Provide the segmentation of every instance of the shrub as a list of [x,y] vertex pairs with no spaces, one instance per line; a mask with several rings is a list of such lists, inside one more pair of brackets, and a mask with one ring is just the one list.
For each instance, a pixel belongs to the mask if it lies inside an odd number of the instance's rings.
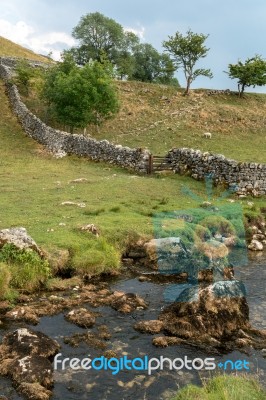
[[9,268],[11,276],[10,283],[10,287],[18,289],[22,289],[26,291],[32,291],[40,288],[46,281],[50,275],[50,269],[48,261],[42,260],[38,254],[31,250],[18,250],[14,245],[10,244],[5,244],[2,249],[0,253],[0,262],[3,262],[7,264]]

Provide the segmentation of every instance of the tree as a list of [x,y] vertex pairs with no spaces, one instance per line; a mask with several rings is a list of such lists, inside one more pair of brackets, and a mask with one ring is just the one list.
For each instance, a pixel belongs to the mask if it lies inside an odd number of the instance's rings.
[[118,100],[115,88],[112,83],[112,67],[108,64],[103,64],[96,61],[91,62],[80,68],[75,63],[72,57],[68,53],[63,62],[47,71],[43,92],[43,96],[56,116],[57,120],[65,125],[70,126],[72,133],[75,127],[85,128],[88,124],[93,123],[98,125],[118,111]]
[[175,68],[170,58],[167,54],[161,54],[150,44],[146,43],[144,44],[140,44],[136,46],[133,54],[135,62],[135,67],[133,72],[131,78],[137,80],[144,82],[152,82],[169,83],[173,77],[174,72]]
[[173,85],[179,87],[180,87],[178,80],[174,77],[175,67],[173,63],[168,54],[160,54],[157,77],[155,79],[155,83],[159,83],[167,85]]
[[125,31],[123,40],[120,47],[117,52],[115,61],[116,65],[117,76],[121,79],[127,78],[127,79],[131,77],[134,71],[135,67],[135,63],[134,52],[136,48],[139,44],[139,37],[132,32]]
[[205,41],[208,37],[208,35],[194,33],[189,29],[184,37],[180,32],[176,32],[174,36],[169,36],[169,40],[163,42],[163,47],[172,55],[176,68],[182,67],[185,75],[186,81],[186,89],[185,94],[189,94],[190,87],[192,82],[199,76],[205,76],[210,78],[214,77],[209,69],[195,68],[197,61],[202,58],[206,57],[209,50],[204,44]]
[[83,16],[80,22],[73,30],[73,36],[80,41],[80,45],[64,52],[66,53],[70,53],[78,65],[83,65],[91,60],[95,60],[101,62],[108,60],[114,65],[117,75],[121,79],[128,78],[132,74],[134,66],[134,58],[132,54],[134,49],[139,43],[139,39],[137,35],[132,32],[124,30],[122,26],[112,19],[106,17],[97,12]]
[[74,52],[83,64],[92,60],[101,61],[102,54],[105,53],[110,62],[114,62],[116,57],[116,52],[120,47],[124,39],[124,31],[122,26],[114,20],[105,16],[98,12],[83,15],[77,26],[73,29],[72,36],[80,41],[80,47],[74,48]]
[[266,85],[266,61],[261,58],[262,57],[257,55],[252,58],[246,60],[244,63],[240,61],[236,64],[229,64],[228,69],[229,67],[229,72],[226,72],[231,79],[238,79],[238,86],[239,96],[243,98],[244,91],[246,87],[254,86],[262,86]]

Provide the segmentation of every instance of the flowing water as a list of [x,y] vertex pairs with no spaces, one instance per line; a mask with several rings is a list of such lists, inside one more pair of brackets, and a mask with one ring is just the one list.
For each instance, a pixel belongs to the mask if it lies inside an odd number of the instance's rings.
[[[250,373],[255,373],[259,375],[262,383],[266,381],[266,360],[260,351],[252,350],[247,354],[234,351],[228,354],[210,354],[193,346],[183,345],[164,348],[157,348],[152,345],[152,335],[142,334],[133,329],[134,323],[140,320],[157,319],[159,313],[165,305],[165,291],[170,285],[147,282],[140,282],[132,278],[118,279],[111,283],[111,289],[137,293],[149,303],[149,308],[145,310],[138,310],[129,315],[123,315],[109,307],[101,307],[96,309],[102,314],[97,319],[97,325],[102,324],[107,325],[112,336],[108,344],[108,349],[112,349],[121,357],[125,355],[130,358],[149,356],[150,358],[163,356],[171,359],[188,357],[192,359],[199,358],[214,357],[216,364],[229,360],[247,360],[250,364]],[[52,400],[79,400],[83,399],[102,400],[121,400],[125,399],[140,400],[158,400],[169,399],[181,387],[189,383],[200,384],[202,377],[208,376],[207,372],[186,369],[170,371],[167,365],[163,371],[155,371],[150,375],[145,371],[135,371],[123,370],[114,376],[110,370],[80,370],[74,371],[68,368],[63,371],[59,370],[54,372],[55,383]],[[250,254],[248,267],[235,268],[236,278],[243,281],[247,290],[247,298],[250,309],[250,320],[253,326],[259,329],[266,329],[266,253],[262,254]],[[76,357],[82,359],[89,356],[90,358],[99,357],[103,351],[93,349],[84,344],[80,344],[79,347],[72,347],[64,343],[63,338],[72,334],[84,332],[84,330],[66,321],[63,314],[50,317],[43,317],[38,325],[30,328],[43,332],[60,343],[63,357]],[[0,377],[0,394],[5,395],[11,400],[17,400],[22,399],[12,387],[11,380]],[[8,331],[26,324],[11,325],[0,330],[0,338]]]

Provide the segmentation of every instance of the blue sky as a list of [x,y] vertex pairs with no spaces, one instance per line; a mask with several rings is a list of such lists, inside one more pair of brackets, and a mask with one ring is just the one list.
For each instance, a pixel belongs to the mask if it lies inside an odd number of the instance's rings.
[[[77,25],[81,16],[87,13],[98,11],[114,19],[127,29],[131,29],[138,33],[142,41],[150,43],[159,50],[162,50],[161,43],[177,31],[184,33],[190,28],[193,32],[209,34],[206,44],[210,49],[207,57],[200,63],[201,67],[211,68],[214,75],[214,79],[200,78],[191,87],[205,87],[221,89],[236,88],[236,82],[230,80],[223,71],[227,70],[228,63],[234,63],[239,59],[243,60],[256,54],[261,55],[266,58],[266,0],[198,0],[183,1],[177,0],[137,0],[133,1],[117,0],[20,0],[0,0],[0,35],[15,41],[40,53],[46,54],[52,50],[55,57],[59,57],[60,51],[74,44],[71,34],[73,27]],[[176,73],[180,83],[184,86],[184,78],[181,70]],[[257,87],[256,91],[265,91],[265,87],[261,90]]]

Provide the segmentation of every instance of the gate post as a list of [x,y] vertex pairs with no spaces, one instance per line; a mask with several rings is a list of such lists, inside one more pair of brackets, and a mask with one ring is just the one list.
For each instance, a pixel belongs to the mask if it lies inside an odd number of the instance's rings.
[[151,154],[149,155],[148,164],[147,173],[150,174],[152,174],[153,170],[153,155]]

